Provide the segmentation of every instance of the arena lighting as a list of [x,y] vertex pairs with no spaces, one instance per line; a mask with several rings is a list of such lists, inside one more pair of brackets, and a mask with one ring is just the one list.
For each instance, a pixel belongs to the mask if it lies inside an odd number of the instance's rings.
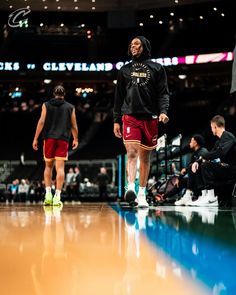
[[[25,64],[17,62],[6,62],[0,61],[0,71],[17,71],[21,70],[26,71],[42,71],[49,72],[101,72],[106,71],[119,70],[123,65],[128,63],[130,61],[121,61],[114,63],[109,62],[103,63],[91,63],[69,62],[46,62],[42,64]],[[219,53],[206,54],[194,55],[190,55],[182,57],[168,57],[152,59],[152,61],[159,63],[164,66],[174,66],[186,64],[189,65],[207,63],[212,63],[229,61],[233,61],[233,52],[223,52]]]
[[87,87],[83,88],[80,87],[76,88],[76,92],[81,93],[85,93],[83,92],[89,93],[94,92],[94,89],[90,87]]
[[12,99],[17,98],[23,97],[22,96],[22,92],[18,91],[10,93],[9,94],[9,95]]
[[186,79],[188,77],[184,74],[180,74],[179,76],[178,74],[178,78],[182,80]]
[[44,84],[49,84],[53,81],[51,79],[44,79]]

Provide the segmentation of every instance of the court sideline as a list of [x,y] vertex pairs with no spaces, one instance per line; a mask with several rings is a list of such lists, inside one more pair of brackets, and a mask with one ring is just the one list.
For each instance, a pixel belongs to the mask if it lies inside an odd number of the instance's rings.
[[0,210],[1,294],[38,294],[42,295],[65,294],[112,294],[116,295],[135,294],[235,294],[236,286],[234,279],[234,273],[236,262],[236,210],[220,210],[216,208],[192,208],[168,206],[154,207],[147,209],[132,209],[120,206],[116,203],[109,204],[103,203],[83,203],[81,204],[65,204],[61,210],[56,207],[44,207],[38,204],[0,204]]

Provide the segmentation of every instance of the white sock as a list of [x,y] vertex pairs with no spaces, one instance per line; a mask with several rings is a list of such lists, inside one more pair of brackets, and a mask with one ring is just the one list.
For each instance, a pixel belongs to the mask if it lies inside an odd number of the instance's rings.
[[135,183],[133,182],[134,183],[129,183],[128,186],[128,190],[136,191],[135,190]]
[[51,187],[49,186],[44,189],[46,189],[46,193],[51,193]]
[[203,190],[202,191],[202,196],[206,196],[208,191],[205,189]]
[[55,196],[60,198],[61,192],[61,190],[56,189],[55,194]]
[[146,193],[146,187],[139,187],[139,189],[138,194],[145,195]]
[[207,196],[210,198],[215,198],[215,196],[214,189],[211,189],[207,191]]

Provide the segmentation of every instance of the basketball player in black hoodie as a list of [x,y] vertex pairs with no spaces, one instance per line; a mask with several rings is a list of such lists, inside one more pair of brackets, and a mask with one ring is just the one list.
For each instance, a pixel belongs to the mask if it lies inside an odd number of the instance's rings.
[[[146,194],[145,190],[150,169],[150,155],[152,150],[156,148],[157,144],[158,121],[166,124],[169,120],[167,113],[169,105],[169,94],[166,75],[164,68],[159,64],[151,60],[151,46],[149,41],[143,36],[137,36],[131,42],[128,48],[128,54],[132,57],[132,61],[121,68],[118,74],[113,114],[114,116],[114,133],[117,138],[122,138],[126,149],[128,158],[126,170],[128,183],[128,187],[124,198],[136,198],[139,207],[147,207]],[[137,196],[135,190],[135,182],[138,157],[140,162],[139,190]]]
[[[40,118],[38,122],[32,146],[34,150],[38,150],[38,138],[41,133],[44,140],[44,155],[45,165],[44,176],[46,191],[44,205],[61,205],[60,197],[62,188],[64,183],[65,174],[64,170],[65,164],[65,160],[67,160],[69,143],[71,132],[73,137],[72,149],[76,149],[78,145],[78,131],[74,106],[64,100],[65,92],[65,88],[59,85],[54,88],[54,97],[42,105],[42,110]],[[52,174],[54,163],[55,160],[56,176],[56,192],[53,198],[51,190],[52,178]]]

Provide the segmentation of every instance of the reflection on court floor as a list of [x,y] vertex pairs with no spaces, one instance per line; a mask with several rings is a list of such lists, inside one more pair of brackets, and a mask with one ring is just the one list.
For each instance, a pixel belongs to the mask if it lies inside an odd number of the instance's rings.
[[0,260],[1,294],[40,294],[44,295],[51,294],[112,294],[116,295],[171,294],[236,294],[236,286],[234,274],[236,262],[236,211],[232,210],[221,211],[216,208],[205,208],[163,207],[144,209],[132,209],[115,204],[93,203],[84,203],[80,204],[65,204],[62,209],[55,207],[43,207],[39,205],[16,204],[12,205],[0,204],[0,250],[1,256]]

